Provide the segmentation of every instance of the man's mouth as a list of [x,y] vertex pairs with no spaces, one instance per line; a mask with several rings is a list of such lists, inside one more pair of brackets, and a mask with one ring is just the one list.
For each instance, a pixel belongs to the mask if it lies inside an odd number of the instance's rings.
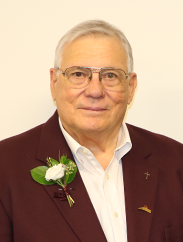
[[107,109],[106,108],[96,107],[83,107],[78,109],[82,109],[84,110],[88,111],[86,110],[91,111],[97,111],[95,112],[100,111],[106,111]]

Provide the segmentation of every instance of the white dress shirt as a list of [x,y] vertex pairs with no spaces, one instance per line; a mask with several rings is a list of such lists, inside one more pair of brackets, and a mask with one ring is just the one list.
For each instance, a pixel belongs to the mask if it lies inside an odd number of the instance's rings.
[[63,134],[72,152],[80,174],[90,198],[108,242],[127,242],[126,214],[125,208],[124,185],[123,181],[122,162],[122,157],[131,149],[132,145],[129,134],[128,130],[125,123],[123,122],[119,132],[117,145],[114,151],[114,155],[109,165],[105,171],[100,164],[96,159],[90,150],[83,146],[82,146],[67,133],[59,120],[60,126]]

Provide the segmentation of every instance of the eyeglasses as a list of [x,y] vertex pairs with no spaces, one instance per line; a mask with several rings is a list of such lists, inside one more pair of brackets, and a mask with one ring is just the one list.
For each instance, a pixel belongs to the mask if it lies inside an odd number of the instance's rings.
[[112,90],[117,90],[121,89],[124,85],[124,81],[129,77],[130,73],[125,73],[125,71],[121,69],[113,68],[105,68],[91,67],[74,66],[66,68],[64,72],[61,69],[57,68],[69,81],[72,86],[78,88],[82,88],[88,85],[89,83],[92,79],[92,74],[95,73],[99,73],[99,79],[104,87],[105,87]]

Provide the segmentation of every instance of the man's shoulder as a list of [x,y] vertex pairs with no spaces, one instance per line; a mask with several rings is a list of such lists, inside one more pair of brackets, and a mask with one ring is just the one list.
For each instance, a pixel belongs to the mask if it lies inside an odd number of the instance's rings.
[[141,144],[145,143],[153,148],[153,147],[157,149],[169,148],[174,149],[181,149],[179,150],[183,151],[183,144],[173,139],[161,134],[158,134],[142,128],[129,124],[127,124],[127,125],[130,135],[132,142],[137,142],[137,139]]
[[9,151],[15,150],[20,147],[23,148],[25,148],[29,146],[34,146],[39,143],[42,131],[44,128],[52,130],[53,127],[55,123],[55,120],[57,123],[58,117],[58,116],[56,112],[55,111],[54,115],[49,118],[46,122],[35,127],[22,133],[0,141],[0,152],[2,152],[5,147],[7,151],[7,148],[11,150]]
[[9,138],[5,139],[1,141],[0,142],[0,152],[12,152],[13,150],[15,151],[20,148],[22,149],[26,149],[26,147],[34,145],[39,142],[39,139],[40,137],[43,124],[40,125],[35,127],[29,130],[22,133]]

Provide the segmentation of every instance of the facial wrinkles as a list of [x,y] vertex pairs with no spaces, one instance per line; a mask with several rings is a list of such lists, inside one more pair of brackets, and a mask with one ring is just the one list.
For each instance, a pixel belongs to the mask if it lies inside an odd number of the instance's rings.
[[[108,109],[110,106],[108,102],[110,100],[115,103],[121,105],[125,100],[127,93],[127,79],[125,82],[124,87],[123,89],[119,91],[115,90],[107,90],[107,88],[104,88],[104,90],[105,94],[103,98],[101,97],[97,98],[91,97],[86,97],[85,92],[88,87],[89,86],[87,86],[83,88],[77,88],[69,87],[64,81],[62,76],[62,80],[60,80],[60,85],[59,89],[64,88],[65,90],[64,94],[60,98],[67,99],[70,104],[73,104],[75,101],[77,104],[77,106],[79,106],[84,103],[89,106],[90,105],[98,106],[99,105],[104,106]],[[80,97],[78,100],[75,96]],[[67,94],[69,91],[70,95],[68,96]],[[115,93],[115,97],[114,95]]]
[[[126,91],[125,89],[122,93],[121,91],[115,92],[115,99],[113,96],[113,91],[105,91],[106,98],[100,98],[86,97],[84,94],[86,87],[83,89],[78,93],[78,90],[77,92],[77,96],[81,98],[77,99],[76,100],[75,95],[70,95],[68,98],[66,95],[67,100],[71,106],[74,102],[75,104],[76,109],[77,109],[81,107],[92,107],[94,108],[99,107],[103,108],[107,110],[111,110],[112,112],[113,106],[111,106],[111,101],[117,105],[119,105],[119,106],[127,102],[126,101],[125,95],[126,97]],[[73,94],[75,91],[76,90],[73,90]],[[110,99],[110,103],[109,101]]]
[[[62,68],[63,72],[67,67],[74,66],[99,67],[112,67],[127,70],[126,63],[126,53],[120,42],[119,43],[109,42],[110,38],[100,38],[92,39],[85,37],[83,42],[83,38],[76,40],[71,43],[66,45],[63,54],[63,59]],[[126,79],[122,90],[116,91],[107,90],[107,88],[104,89],[104,97],[97,98],[90,96],[86,96],[85,93],[88,87],[88,86],[81,89],[79,88],[74,88],[66,84],[65,79],[62,85],[65,89],[64,97],[72,107],[72,103],[76,107],[85,104],[89,106],[103,106],[107,107],[112,108],[111,103],[112,102],[118,106],[126,104],[127,85]],[[94,81],[92,78],[91,82],[96,81],[96,74],[98,78],[98,74],[93,73]],[[69,93],[69,96],[66,95]]]

